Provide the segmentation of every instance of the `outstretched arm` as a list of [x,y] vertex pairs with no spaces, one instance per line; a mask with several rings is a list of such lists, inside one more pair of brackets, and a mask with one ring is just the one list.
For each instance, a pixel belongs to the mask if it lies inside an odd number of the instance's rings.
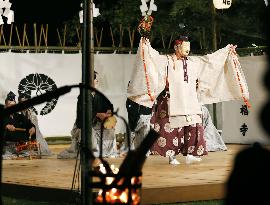
[[128,86],[127,94],[128,98],[137,103],[144,106],[148,107],[152,107],[155,99],[159,94],[165,87],[165,78],[167,59],[165,55],[160,55],[158,51],[153,48],[152,47],[148,37],[149,36],[153,20],[151,16],[147,16],[142,19],[138,28],[138,30],[142,37],[141,37],[138,49],[131,79]]
[[242,70],[235,51],[236,46],[230,45],[230,44],[223,48],[213,53],[202,57],[200,57],[200,70],[198,78],[199,78],[198,96],[200,101],[204,104],[210,104],[224,101],[244,99],[245,103],[249,97],[247,84]]
[[[158,51],[153,48],[150,43],[149,39],[142,37],[140,41],[133,70],[132,77],[129,84],[128,89],[128,97],[138,97],[143,98],[145,102],[143,105],[148,107],[152,107],[153,101],[154,101],[157,96],[165,87],[165,82],[166,66],[168,62],[166,55],[160,55]],[[137,103],[142,104],[138,99]],[[148,104],[147,102],[148,100],[152,102]],[[134,98],[129,98],[132,99]]]

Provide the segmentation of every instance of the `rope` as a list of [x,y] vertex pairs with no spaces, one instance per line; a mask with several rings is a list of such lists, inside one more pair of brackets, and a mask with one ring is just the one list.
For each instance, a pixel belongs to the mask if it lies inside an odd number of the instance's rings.
[[144,47],[143,43],[141,44],[142,52],[141,50],[142,55],[142,59],[144,67],[145,77],[146,79],[146,83],[148,95],[149,96],[151,101],[153,102],[154,100],[154,98],[151,93],[149,78],[147,71],[147,69],[145,61]]
[[229,54],[232,58],[234,64],[234,68],[236,72],[238,81],[240,87],[240,91],[243,99],[244,101],[244,102],[248,108],[251,108],[251,105],[247,98],[244,95],[244,91],[242,83],[241,83],[239,71],[241,68],[241,66],[234,47],[231,47]]

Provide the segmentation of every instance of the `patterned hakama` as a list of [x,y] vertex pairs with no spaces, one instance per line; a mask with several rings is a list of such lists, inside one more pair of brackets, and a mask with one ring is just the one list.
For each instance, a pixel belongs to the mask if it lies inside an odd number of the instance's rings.
[[161,95],[157,99],[157,104],[154,105],[153,110],[153,115],[151,119],[151,124],[156,131],[161,135],[151,149],[152,154],[159,154],[165,157],[171,157],[182,153],[185,157],[188,153],[194,156],[201,156],[207,154],[206,148],[206,144],[204,138],[204,132],[202,124],[198,123],[188,126],[181,127],[177,128],[171,128],[170,125],[168,111],[168,106],[169,96],[168,92],[163,91]]

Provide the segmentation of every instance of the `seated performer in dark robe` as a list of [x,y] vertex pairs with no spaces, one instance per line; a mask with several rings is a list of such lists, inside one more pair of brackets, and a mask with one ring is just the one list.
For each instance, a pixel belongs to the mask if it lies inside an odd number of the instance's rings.
[[[100,153],[101,131],[101,125],[103,121],[107,118],[111,117],[113,109],[113,105],[101,95],[95,92],[92,92],[92,98],[91,96],[92,102],[92,151],[95,157],[99,157]],[[78,150],[78,145],[81,140],[82,118],[81,113],[82,115],[82,108],[81,106],[82,96],[79,94],[77,104],[77,111],[76,120],[73,128],[71,132],[72,138],[71,146],[57,155],[57,158],[62,159],[75,158]],[[115,133],[115,125],[111,126],[106,126],[105,123],[109,121],[105,121],[104,126],[103,132],[102,155],[104,157],[118,157],[116,142]],[[97,72],[95,72],[94,79],[94,86],[97,87],[98,83],[97,76]],[[108,124],[114,124],[113,122]],[[112,117],[111,119],[116,118]]]
[[[3,119],[4,131],[4,140],[7,142],[23,142],[36,139],[35,131],[35,127],[34,125],[27,117],[20,113],[15,113]],[[12,106],[16,103],[15,98],[15,94],[11,92],[9,92],[5,101],[5,106],[7,107]]]
[[[21,115],[22,114],[34,124],[35,128],[36,142],[38,143],[41,155],[43,156],[47,156],[52,154],[51,150],[49,148],[48,144],[45,139],[42,133],[41,132],[39,124],[37,115],[35,114],[34,109],[30,108],[27,109],[22,111],[21,110]],[[24,93],[20,93],[18,99],[19,102],[22,102],[30,99],[30,96]]]
[[[92,149],[94,156],[98,157],[100,154],[101,131],[101,126],[103,121],[107,118],[111,117],[113,109],[113,105],[101,95],[99,93],[93,92],[92,93]],[[112,127],[106,127],[104,123],[103,135],[102,150],[102,156],[105,157],[116,157],[117,155],[117,149],[116,144],[115,131],[114,126]],[[77,112],[77,116],[76,125],[80,128],[82,127],[81,116],[82,111],[81,104],[81,96],[78,97]],[[96,89],[98,85],[97,72],[95,72],[94,79],[94,86]]]

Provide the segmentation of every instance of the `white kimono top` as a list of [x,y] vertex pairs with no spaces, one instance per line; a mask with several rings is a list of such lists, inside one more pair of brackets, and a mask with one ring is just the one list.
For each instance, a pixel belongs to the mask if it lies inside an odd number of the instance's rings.
[[[188,82],[184,81],[184,73],[182,60],[177,60],[176,55],[160,55],[159,52],[152,48],[148,39],[143,44],[142,39],[138,50],[134,67],[132,78],[129,84],[127,92],[128,98],[139,104],[152,108],[155,98],[164,90],[166,83],[166,78],[168,79],[170,96],[169,105],[169,114],[171,127],[175,128],[197,123],[201,123],[201,119],[198,115],[202,114],[201,107],[202,104],[209,104],[232,100],[249,99],[249,93],[245,78],[236,55],[231,49],[229,45],[211,54],[203,56],[188,56],[186,61],[187,65]],[[196,81],[198,78],[198,87],[196,90]]]

